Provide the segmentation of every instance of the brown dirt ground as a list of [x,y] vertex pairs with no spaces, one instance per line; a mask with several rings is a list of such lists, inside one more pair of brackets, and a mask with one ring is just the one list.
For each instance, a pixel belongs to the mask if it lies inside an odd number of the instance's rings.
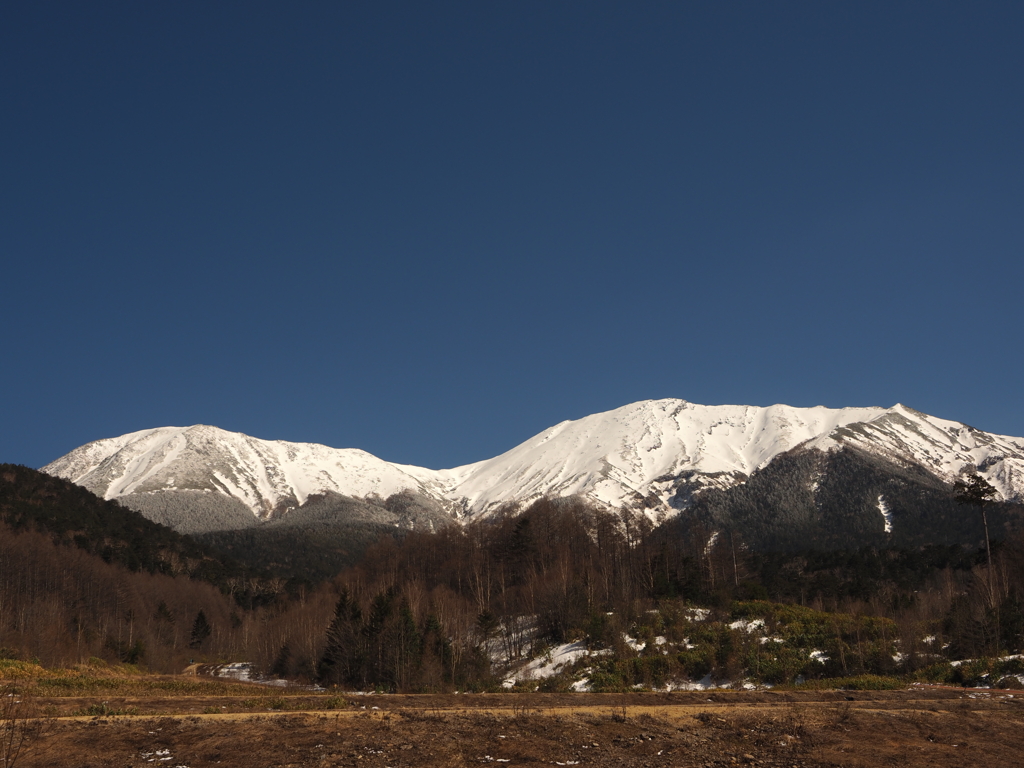
[[[805,768],[823,766],[876,766],[925,767],[1024,766],[1024,692],[923,688],[894,692],[715,692],[711,693],[379,695],[348,697],[349,707],[319,712],[328,697],[241,687],[237,696],[142,698],[53,698],[34,701],[37,718],[25,722],[26,744],[13,768],[107,768],[242,766],[260,768],[295,766],[357,766],[361,768],[486,765],[563,765],[631,767],[752,765]],[[84,716],[79,713],[98,710],[138,715]]]

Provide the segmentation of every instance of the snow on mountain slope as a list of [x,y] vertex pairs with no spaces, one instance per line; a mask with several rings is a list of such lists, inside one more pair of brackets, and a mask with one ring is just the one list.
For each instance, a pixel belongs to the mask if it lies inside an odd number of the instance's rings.
[[220,493],[238,499],[262,518],[277,509],[303,504],[311,494],[333,491],[360,498],[373,494],[385,497],[403,490],[421,490],[421,482],[397,466],[358,449],[336,449],[316,444],[266,441],[204,425],[183,428],[167,427],[143,431],[87,444],[43,468],[45,472],[71,480],[108,499],[137,494],[192,490]]
[[808,447],[824,450],[843,445],[853,447],[906,464],[918,464],[948,482],[956,479],[965,468],[978,471],[997,489],[1004,500],[1021,500],[1024,496],[1024,439],[986,433],[961,423],[937,418],[898,404],[873,419],[846,425],[823,435],[808,443]]
[[107,498],[188,490],[222,494],[239,500],[260,517],[303,504],[310,495],[329,491],[360,498],[373,494],[383,497],[409,489],[471,517],[483,516],[504,502],[580,494],[611,509],[626,505],[655,519],[671,514],[702,488],[734,486],[781,453],[799,447],[824,451],[848,445],[898,462],[919,464],[944,479],[953,480],[965,469],[977,469],[1008,499],[1024,499],[1024,439],[992,435],[952,421],[935,418],[900,405],[888,408],[706,406],[673,399],[640,402],[553,426],[498,457],[454,469],[440,470],[393,464],[360,450],[262,440],[208,426],[156,428],[87,444],[43,468],[47,472],[73,481]]
[[[886,412],[880,408],[797,408],[781,405],[766,407],[697,405],[676,398],[636,403],[556,425],[494,459],[451,471],[459,476],[453,491],[466,499],[472,513],[479,514],[508,500],[528,501],[544,495],[583,494],[612,508],[653,494],[648,509],[666,511],[676,478],[687,471],[705,477],[704,484],[730,485],[740,481],[780,453],[843,425],[875,418]],[[707,480],[721,475],[718,483]]]

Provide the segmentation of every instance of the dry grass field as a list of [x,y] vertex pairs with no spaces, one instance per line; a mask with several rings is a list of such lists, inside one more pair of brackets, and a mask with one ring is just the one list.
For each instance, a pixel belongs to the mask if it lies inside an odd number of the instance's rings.
[[797,691],[573,694],[359,695],[295,691],[185,677],[112,676],[68,680],[20,679],[9,684],[4,700],[0,768],[108,768],[242,766],[253,768],[296,766],[356,766],[363,768],[487,765],[674,766],[901,766],[1024,766],[1024,692],[920,687],[900,692]]

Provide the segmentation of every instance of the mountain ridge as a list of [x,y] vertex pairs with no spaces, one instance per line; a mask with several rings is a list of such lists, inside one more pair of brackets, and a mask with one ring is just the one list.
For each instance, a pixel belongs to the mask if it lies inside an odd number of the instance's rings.
[[205,425],[156,428],[91,442],[45,466],[42,471],[76,482],[103,497],[146,506],[158,495],[180,493],[223,496],[247,507],[258,521],[289,514],[313,497],[327,493],[378,501],[380,509],[395,494],[414,494],[429,509],[442,509],[455,520],[484,517],[508,502],[528,503],[544,496],[580,495],[607,509],[629,508],[657,523],[686,508],[707,489],[725,489],[742,483],[781,454],[799,447],[826,452],[849,446],[901,464],[920,466],[947,483],[966,471],[979,471],[1009,501],[1024,499],[1024,439],[986,433],[961,423],[933,417],[905,406],[848,408],[774,406],[707,406],[676,399],[642,401],[578,419],[560,422],[498,456],[459,467],[437,470],[387,462],[359,449],[337,449],[313,443],[267,441]]

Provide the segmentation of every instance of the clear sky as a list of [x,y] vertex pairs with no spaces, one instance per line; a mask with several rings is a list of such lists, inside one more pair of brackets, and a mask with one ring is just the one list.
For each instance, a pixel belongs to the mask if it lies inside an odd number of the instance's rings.
[[1024,320],[1024,2],[465,2],[8,2],[0,7],[0,460],[39,467],[87,441],[152,427],[206,423],[264,438],[363,448],[387,460],[439,468],[489,458],[558,422],[649,398],[677,397],[705,404],[905,405],[1001,434],[1024,436]]

